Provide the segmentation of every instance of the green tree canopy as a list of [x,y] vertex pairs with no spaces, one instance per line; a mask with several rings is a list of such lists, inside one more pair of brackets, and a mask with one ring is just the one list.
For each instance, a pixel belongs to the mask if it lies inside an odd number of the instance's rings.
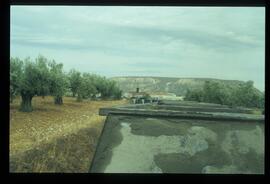
[[10,63],[10,102],[12,102],[15,97],[16,96],[20,94],[20,81],[23,73],[22,69],[23,65],[23,61],[18,58],[11,58]]
[[248,81],[244,83],[239,85],[239,87],[235,88],[229,88],[220,83],[212,81],[206,81],[202,89],[203,90],[188,90],[185,97],[185,100],[190,100],[194,101],[205,102],[221,104],[233,106],[254,107],[260,108],[264,108],[264,94],[262,94],[257,90],[253,87],[253,81]]
[[40,54],[33,62],[29,57],[23,61],[18,58],[10,58],[10,101],[12,102],[13,98],[17,95],[21,95],[22,98],[20,110],[22,111],[29,112],[33,110],[31,102],[34,96],[43,96],[50,95],[54,96],[54,104],[62,104],[63,102],[62,97],[66,94],[68,87],[73,94],[74,98],[77,94],[77,101],[81,101],[82,99],[91,98],[96,96],[96,94],[100,93],[102,98],[109,98],[120,99],[122,92],[116,85],[115,81],[109,80],[104,77],[98,75],[86,73],[81,74],[80,72],[73,69],[66,75],[63,71],[63,64],[57,63],[53,60],[51,61]]
[[81,74],[80,72],[75,70],[76,69],[72,69],[72,71],[71,69],[68,75],[69,82],[71,93],[72,91],[72,96],[75,97],[78,92],[79,88],[81,84],[82,78],[81,79]]
[[55,104],[61,105],[63,102],[62,98],[66,91],[68,86],[68,81],[67,77],[63,71],[63,65],[62,63],[58,64],[53,60],[53,61],[49,63],[50,69],[50,94],[54,96]]
[[32,99],[35,95],[42,96],[48,95],[50,91],[50,74],[48,66],[48,62],[46,58],[42,56],[38,56],[38,58],[36,58],[35,62],[31,62],[30,58],[26,58],[22,67],[22,75],[19,84],[19,89],[22,99],[20,110],[23,111],[27,112],[32,111],[32,107],[31,103]]
[[66,82],[64,74],[62,71],[63,64],[58,64],[54,61],[50,61],[40,54],[33,62],[29,57],[23,61],[16,58],[11,58],[10,63],[10,97],[20,94],[22,98],[20,109],[22,111],[29,112],[33,110],[31,102],[34,96],[41,96],[52,95],[56,98],[61,98],[64,94],[66,86]]
[[90,98],[96,95],[97,91],[97,90],[94,84],[94,79],[92,75],[88,73],[83,73],[81,77],[80,76],[81,83],[80,81],[80,85],[78,89],[78,96],[77,101],[82,101],[80,100]]

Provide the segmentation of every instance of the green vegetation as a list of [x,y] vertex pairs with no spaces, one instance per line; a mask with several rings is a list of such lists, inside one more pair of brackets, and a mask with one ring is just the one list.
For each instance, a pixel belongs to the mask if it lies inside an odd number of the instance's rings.
[[120,99],[122,95],[122,91],[117,87],[116,82],[111,80],[107,79],[104,77],[94,74],[85,73],[81,73],[75,70],[71,70],[69,74],[70,83],[70,87],[74,98],[77,94],[77,101],[82,101],[82,99],[93,98],[95,98],[99,96],[103,99]]
[[97,98],[98,93],[102,99],[120,99],[122,95],[122,91],[116,86],[116,82],[97,75],[86,73],[81,74],[80,72],[73,69],[67,74],[63,71],[63,63],[58,64],[53,60],[49,60],[43,56],[39,55],[33,62],[28,56],[24,61],[17,58],[11,58],[10,63],[10,103],[18,95],[20,95],[22,100],[21,103],[20,110],[25,112],[29,112],[33,110],[32,105],[32,98],[35,96],[40,96],[44,97],[50,95],[54,97],[54,103],[58,105],[63,105],[63,97],[69,92],[71,92],[74,98],[76,96],[78,102],[88,98]]
[[248,81],[244,83],[239,84],[239,86],[234,88],[227,88],[224,84],[213,81],[205,81],[204,85],[202,89],[190,90],[187,91],[185,98],[185,100],[214,103],[225,105],[235,106],[250,107],[260,108],[264,108],[264,93],[261,93],[253,87],[253,81]]
[[20,94],[22,99],[20,110],[23,111],[28,112],[32,111],[32,107],[31,103],[32,99],[35,95],[41,96],[45,96],[49,94],[50,90],[50,73],[47,59],[42,56],[38,56],[34,62],[30,62],[30,58],[26,58],[24,62],[18,58],[11,58],[10,73],[11,73],[10,90],[13,97],[18,94]]
[[10,67],[10,102],[13,102],[14,98],[19,94],[20,85],[20,81],[22,74],[22,70],[23,62],[17,58],[11,58]]
[[67,90],[68,84],[68,80],[66,76],[62,70],[63,66],[63,64],[57,64],[54,60],[48,65],[51,67],[50,74],[50,89],[51,89],[50,93],[54,96],[54,100],[55,104],[61,105],[63,104],[63,100],[62,98]]
[[115,81],[116,81],[120,88],[124,93],[128,92],[135,91],[137,87],[139,87],[141,91],[151,93],[160,92],[169,93],[173,93],[178,96],[185,96],[188,90],[192,91],[195,90],[202,90],[202,89],[204,85],[205,81],[211,81],[216,82],[225,87],[226,89],[237,88],[242,84],[244,83],[243,81],[233,80],[226,80],[206,78],[182,78],[160,77],[148,77],[142,76],[140,77],[116,77],[110,78]]
[[80,74],[81,76],[80,72],[77,71],[73,69],[69,72],[68,76],[70,84],[70,89],[72,93],[72,96],[75,97],[79,90],[79,86],[82,84],[80,84],[81,82],[81,78]]

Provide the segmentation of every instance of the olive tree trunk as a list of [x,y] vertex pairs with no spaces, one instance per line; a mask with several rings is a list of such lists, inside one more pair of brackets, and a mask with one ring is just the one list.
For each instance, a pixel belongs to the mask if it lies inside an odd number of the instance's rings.
[[62,96],[56,96],[54,99],[54,103],[57,105],[62,105],[63,103],[63,101]]
[[82,102],[82,95],[80,94],[78,94],[77,98],[77,102]]
[[22,100],[20,108],[20,111],[26,112],[30,112],[33,111],[32,105],[31,101],[32,103],[32,100],[33,96],[28,94],[21,94]]

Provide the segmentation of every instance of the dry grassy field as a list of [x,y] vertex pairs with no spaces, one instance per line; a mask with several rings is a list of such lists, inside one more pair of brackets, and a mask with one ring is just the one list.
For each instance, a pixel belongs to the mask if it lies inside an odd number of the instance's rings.
[[52,97],[45,97],[44,99],[40,97],[34,97],[32,103],[34,110],[32,113],[19,112],[20,98],[16,98],[12,104],[10,104],[10,172],[88,172],[88,171],[98,139],[104,124],[105,117],[98,115],[99,108],[112,106],[127,103],[125,100],[111,101],[90,101],[76,102],[75,98],[69,97],[63,97],[64,104],[60,106],[58,105],[54,105]]

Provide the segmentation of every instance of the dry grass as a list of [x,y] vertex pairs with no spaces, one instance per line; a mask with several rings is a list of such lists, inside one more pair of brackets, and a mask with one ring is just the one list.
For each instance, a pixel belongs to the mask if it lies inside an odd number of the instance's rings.
[[43,99],[40,97],[34,97],[32,103],[34,108],[34,112],[26,113],[18,111],[20,102],[20,98],[17,98],[10,106],[10,170],[13,172],[87,172],[93,155],[94,149],[103,126],[104,121],[106,117],[100,116],[98,114],[99,108],[123,104],[127,102],[123,100],[119,101],[92,101],[76,102],[74,98],[68,97],[64,97],[64,103],[62,106],[54,105],[52,97],[46,97]]

